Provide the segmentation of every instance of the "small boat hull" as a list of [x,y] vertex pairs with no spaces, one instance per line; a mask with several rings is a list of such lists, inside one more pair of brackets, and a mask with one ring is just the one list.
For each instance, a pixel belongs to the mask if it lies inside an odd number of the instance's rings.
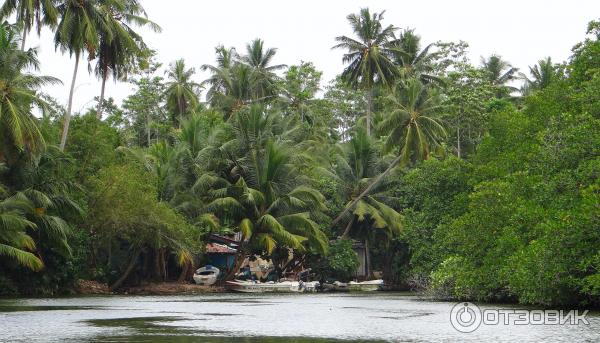
[[377,291],[382,289],[384,284],[383,280],[371,280],[369,281],[359,282],[355,282],[343,283],[338,281],[331,283],[325,283],[321,286],[321,290],[325,292],[364,292]]
[[312,292],[316,291],[318,282],[298,282],[294,281],[274,282],[269,282],[265,283],[250,281],[235,280],[231,281],[227,281],[225,284],[226,289],[236,292],[249,293],[291,293]]
[[357,292],[355,291],[363,292],[376,291],[381,290],[384,284],[384,280],[378,279],[380,280],[373,280],[361,282],[349,282],[348,285],[348,290],[350,291]]
[[199,285],[203,285],[208,286],[215,284],[217,282],[220,271],[218,268],[211,266],[206,266],[198,269],[194,274],[193,278],[195,283]]

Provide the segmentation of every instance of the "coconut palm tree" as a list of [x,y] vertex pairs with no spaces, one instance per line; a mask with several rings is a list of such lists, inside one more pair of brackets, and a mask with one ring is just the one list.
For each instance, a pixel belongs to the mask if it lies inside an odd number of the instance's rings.
[[429,52],[433,45],[432,43],[421,49],[420,42],[422,38],[411,29],[406,29],[401,34],[397,42],[397,50],[394,51],[394,57],[395,63],[399,66],[402,79],[417,78],[425,84],[443,85],[443,79],[434,74],[434,64],[435,55]]
[[35,26],[39,36],[42,26],[46,25],[52,27],[56,26],[58,19],[58,13],[55,0],[6,0],[0,9],[0,20],[7,18],[16,12],[16,22],[23,27],[22,28],[21,50],[25,51],[25,43],[27,35]]
[[494,54],[487,58],[481,58],[481,62],[482,68],[487,74],[489,82],[498,88],[497,95],[499,97],[506,97],[512,92],[518,90],[514,87],[508,86],[507,83],[517,78],[518,68],[514,68],[507,61],[503,60],[501,56]]
[[230,70],[236,62],[238,57],[234,47],[226,48],[222,45],[215,47],[217,65],[205,64],[201,66],[201,71],[208,71],[212,74],[208,79],[201,82],[202,86],[209,86],[206,96],[208,101],[212,103],[214,99],[220,95],[227,95],[230,89],[229,88]]
[[251,149],[245,159],[240,161],[240,166],[234,179],[230,180],[210,173],[202,174],[192,189],[205,200],[204,212],[214,214],[241,232],[243,237],[233,271],[237,271],[247,254],[254,253],[270,255],[276,247],[285,247],[302,251],[308,249],[321,253],[327,250],[327,238],[314,220],[322,215],[324,199],[320,192],[310,187],[305,179],[294,164],[294,154],[288,148],[268,140],[263,149]]
[[194,108],[199,104],[198,95],[200,85],[191,80],[195,72],[194,68],[187,69],[184,60],[180,59],[171,64],[170,68],[167,72],[168,79],[166,86],[165,94],[167,101],[167,106],[172,114],[173,126],[179,126],[185,115],[188,114],[189,110]]
[[238,56],[234,48],[225,48],[221,46],[216,48],[217,58],[217,63],[215,66],[209,65],[204,65],[200,68],[205,71],[208,70],[212,74],[210,78],[202,82],[202,85],[208,85],[207,99],[213,106],[221,108],[225,114],[226,119],[231,118],[231,114],[240,109],[245,105],[252,103],[255,98],[255,93],[256,75],[253,67],[246,63],[240,62],[241,57]]
[[349,64],[342,73],[342,80],[356,88],[363,88],[367,93],[367,103],[366,124],[367,136],[371,133],[372,90],[375,84],[380,84],[388,86],[393,85],[393,81],[399,76],[399,72],[392,59],[397,48],[395,33],[397,28],[392,25],[385,27],[381,23],[385,11],[371,14],[368,8],[362,8],[358,14],[350,14],[347,18],[357,38],[356,39],[345,36],[336,37],[337,44],[332,48],[348,50],[342,61]]
[[[25,214],[33,209],[32,205],[28,202],[12,198],[4,199],[0,200],[0,257],[4,257],[12,260],[22,266],[34,271],[40,271],[44,266],[42,260],[31,252],[36,250],[35,242],[32,237],[27,234],[27,230],[35,229],[37,225],[27,219]],[[4,189],[1,190],[4,194]]]
[[3,23],[0,27],[0,131],[2,135],[2,147],[0,151],[0,161],[5,161],[10,165],[19,152],[26,150],[33,152],[40,152],[44,145],[44,140],[38,126],[38,122],[31,111],[33,106],[44,109],[48,104],[36,93],[42,86],[61,82],[57,79],[46,76],[40,76],[25,72],[29,69],[37,70],[39,66],[39,61],[37,57],[37,50],[33,49],[22,51],[18,48],[19,38],[15,28]]
[[97,61],[95,69],[95,74],[102,79],[101,91],[96,115],[101,120],[107,77],[111,74],[115,80],[125,79],[129,71],[135,67],[135,63],[138,59],[143,57],[143,53],[147,48],[141,36],[134,31],[133,25],[141,27],[148,26],[156,32],[161,31],[158,25],[147,19],[147,15],[139,2],[135,0],[103,0],[99,2],[99,10],[106,25],[103,27],[109,31],[100,31],[99,46],[97,54]]
[[65,256],[72,254],[68,239],[72,231],[71,227],[64,218],[71,216],[78,216],[82,215],[82,210],[76,201],[71,196],[77,185],[65,178],[63,170],[71,163],[70,159],[55,146],[48,146],[44,152],[37,158],[24,160],[11,170],[14,193],[11,198],[31,204],[32,210],[25,213],[28,220],[35,224],[36,230],[34,237],[38,243],[38,247],[45,246]]
[[[355,200],[372,181],[385,167],[383,162],[378,155],[378,150],[373,141],[363,129],[357,129],[350,141],[337,146],[333,164],[333,176],[337,183],[341,198],[345,200],[348,204]],[[379,233],[389,240],[397,235],[401,229],[401,215],[390,206],[394,199],[384,193],[390,187],[382,182],[371,190],[369,194],[358,200],[352,211],[347,213],[344,218],[344,230],[341,237],[345,238],[350,235],[364,240],[367,260],[367,275],[371,274],[370,241]]]
[[551,82],[556,79],[558,75],[556,66],[552,62],[550,56],[545,59],[539,60],[535,66],[529,68],[532,79],[528,78],[526,75],[522,74],[521,75],[525,82],[525,84],[522,91],[525,95],[529,94],[533,91],[543,89],[547,87]]
[[276,96],[275,82],[278,78],[275,72],[286,67],[285,64],[271,65],[272,60],[277,52],[277,48],[264,48],[264,42],[258,38],[246,45],[246,54],[240,59],[252,68],[253,72],[253,87],[252,95],[254,100],[266,100]]
[[97,6],[96,1],[86,0],[64,0],[57,8],[60,15],[60,20],[57,27],[54,38],[56,48],[60,48],[64,52],[68,51],[70,56],[75,56],[75,64],[69,94],[67,109],[63,122],[63,127],[60,145],[60,149],[64,151],[68,134],[71,115],[73,98],[77,73],[81,56],[87,51],[89,60],[95,58],[99,42],[98,31],[107,31]]
[[445,108],[441,104],[442,99],[437,91],[426,86],[415,78],[399,83],[387,100],[391,103],[390,113],[380,123],[380,130],[387,135],[385,142],[386,151],[395,151],[397,155],[384,171],[374,178],[364,190],[334,219],[333,224],[337,224],[348,212],[353,209],[362,198],[370,194],[399,163],[404,165],[421,160],[428,159],[436,149],[441,148],[441,144],[446,135],[446,131],[442,125],[440,118]]

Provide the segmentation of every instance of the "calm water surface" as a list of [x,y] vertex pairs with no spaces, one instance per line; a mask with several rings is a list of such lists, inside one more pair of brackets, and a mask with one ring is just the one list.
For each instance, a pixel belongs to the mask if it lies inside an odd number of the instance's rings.
[[[367,294],[318,294],[272,295],[216,294],[194,296],[119,296],[0,300],[0,342],[266,342],[331,342],[342,341],[403,342],[478,341],[501,342],[537,342],[541,341],[592,342],[600,341],[600,317],[597,313],[588,315],[589,325],[570,326],[542,325],[482,326],[473,333],[465,334],[457,332],[451,325],[449,319],[452,303],[424,301],[409,294],[371,293]],[[499,308],[492,305],[486,305],[481,308]]]

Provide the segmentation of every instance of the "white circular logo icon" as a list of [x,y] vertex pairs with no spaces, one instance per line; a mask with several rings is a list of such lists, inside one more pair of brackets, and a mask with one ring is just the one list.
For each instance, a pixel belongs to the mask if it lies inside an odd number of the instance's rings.
[[481,325],[482,319],[482,315],[480,310],[475,304],[468,302],[462,302],[458,303],[452,308],[450,318],[452,326],[458,331],[464,333],[469,333],[474,331]]

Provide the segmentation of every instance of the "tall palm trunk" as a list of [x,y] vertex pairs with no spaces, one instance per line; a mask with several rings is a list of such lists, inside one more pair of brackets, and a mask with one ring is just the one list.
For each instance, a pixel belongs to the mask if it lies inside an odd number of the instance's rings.
[[146,122],[147,140],[147,144],[149,148],[151,145],[151,130],[150,126],[151,120],[150,115],[150,111],[148,111],[146,115],[146,119],[147,123]]
[[460,131],[460,127],[458,127],[457,130],[457,156],[460,160],[461,156],[461,142]]
[[60,151],[64,151],[68,134],[69,127],[71,116],[72,107],[74,91],[79,62],[80,54],[76,52],[75,59],[75,65],[73,73],[69,96],[67,108],[67,112],[65,114],[63,123],[63,127],[60,145]]
[[365,250],[366,274],[365,272],[367,280],[372,278],[372,264],[371,255],[368,238],[366,238],[364,242]]
[[348,234],[349,235],[352,225],[354,221],[354,218],[352,218],[348,223],[341,237],[343,239],[347,238]]
[[178,100],[179,114],[179,118],[178,127],[181,128],[181,124],[183,120],[184,116],[185,106],[184,100],[185,101],[182,97],[179,97]]
[[367,103],[366,122],[366,126],[367,136],[370,137],[371,135],[371,121],[372,93],[372,86],[367,92]]
[[359,196],[354,199],[333,221],[331,225],[332,227],[336,225],[348,211],[354,207],[362,198],[370,193],[372,189],[378,185],[382,181],[385,176],[387,176],[400,161],[402,159],[402,155],[397,156],[390,164],[387,169],[376,177]]
[[25,47],[25,44],[27,36],[27,27],[24,27],[23,30],[21,46],[21,51],[24,51]]
[[103,105],[105,93],[105,89],[107,77],[107,68],[105,65],[103,68],[102,82],[101,87],[101,92],[99,102],[97,108],[97,117],[100,121],[102,119],[102,115]]

